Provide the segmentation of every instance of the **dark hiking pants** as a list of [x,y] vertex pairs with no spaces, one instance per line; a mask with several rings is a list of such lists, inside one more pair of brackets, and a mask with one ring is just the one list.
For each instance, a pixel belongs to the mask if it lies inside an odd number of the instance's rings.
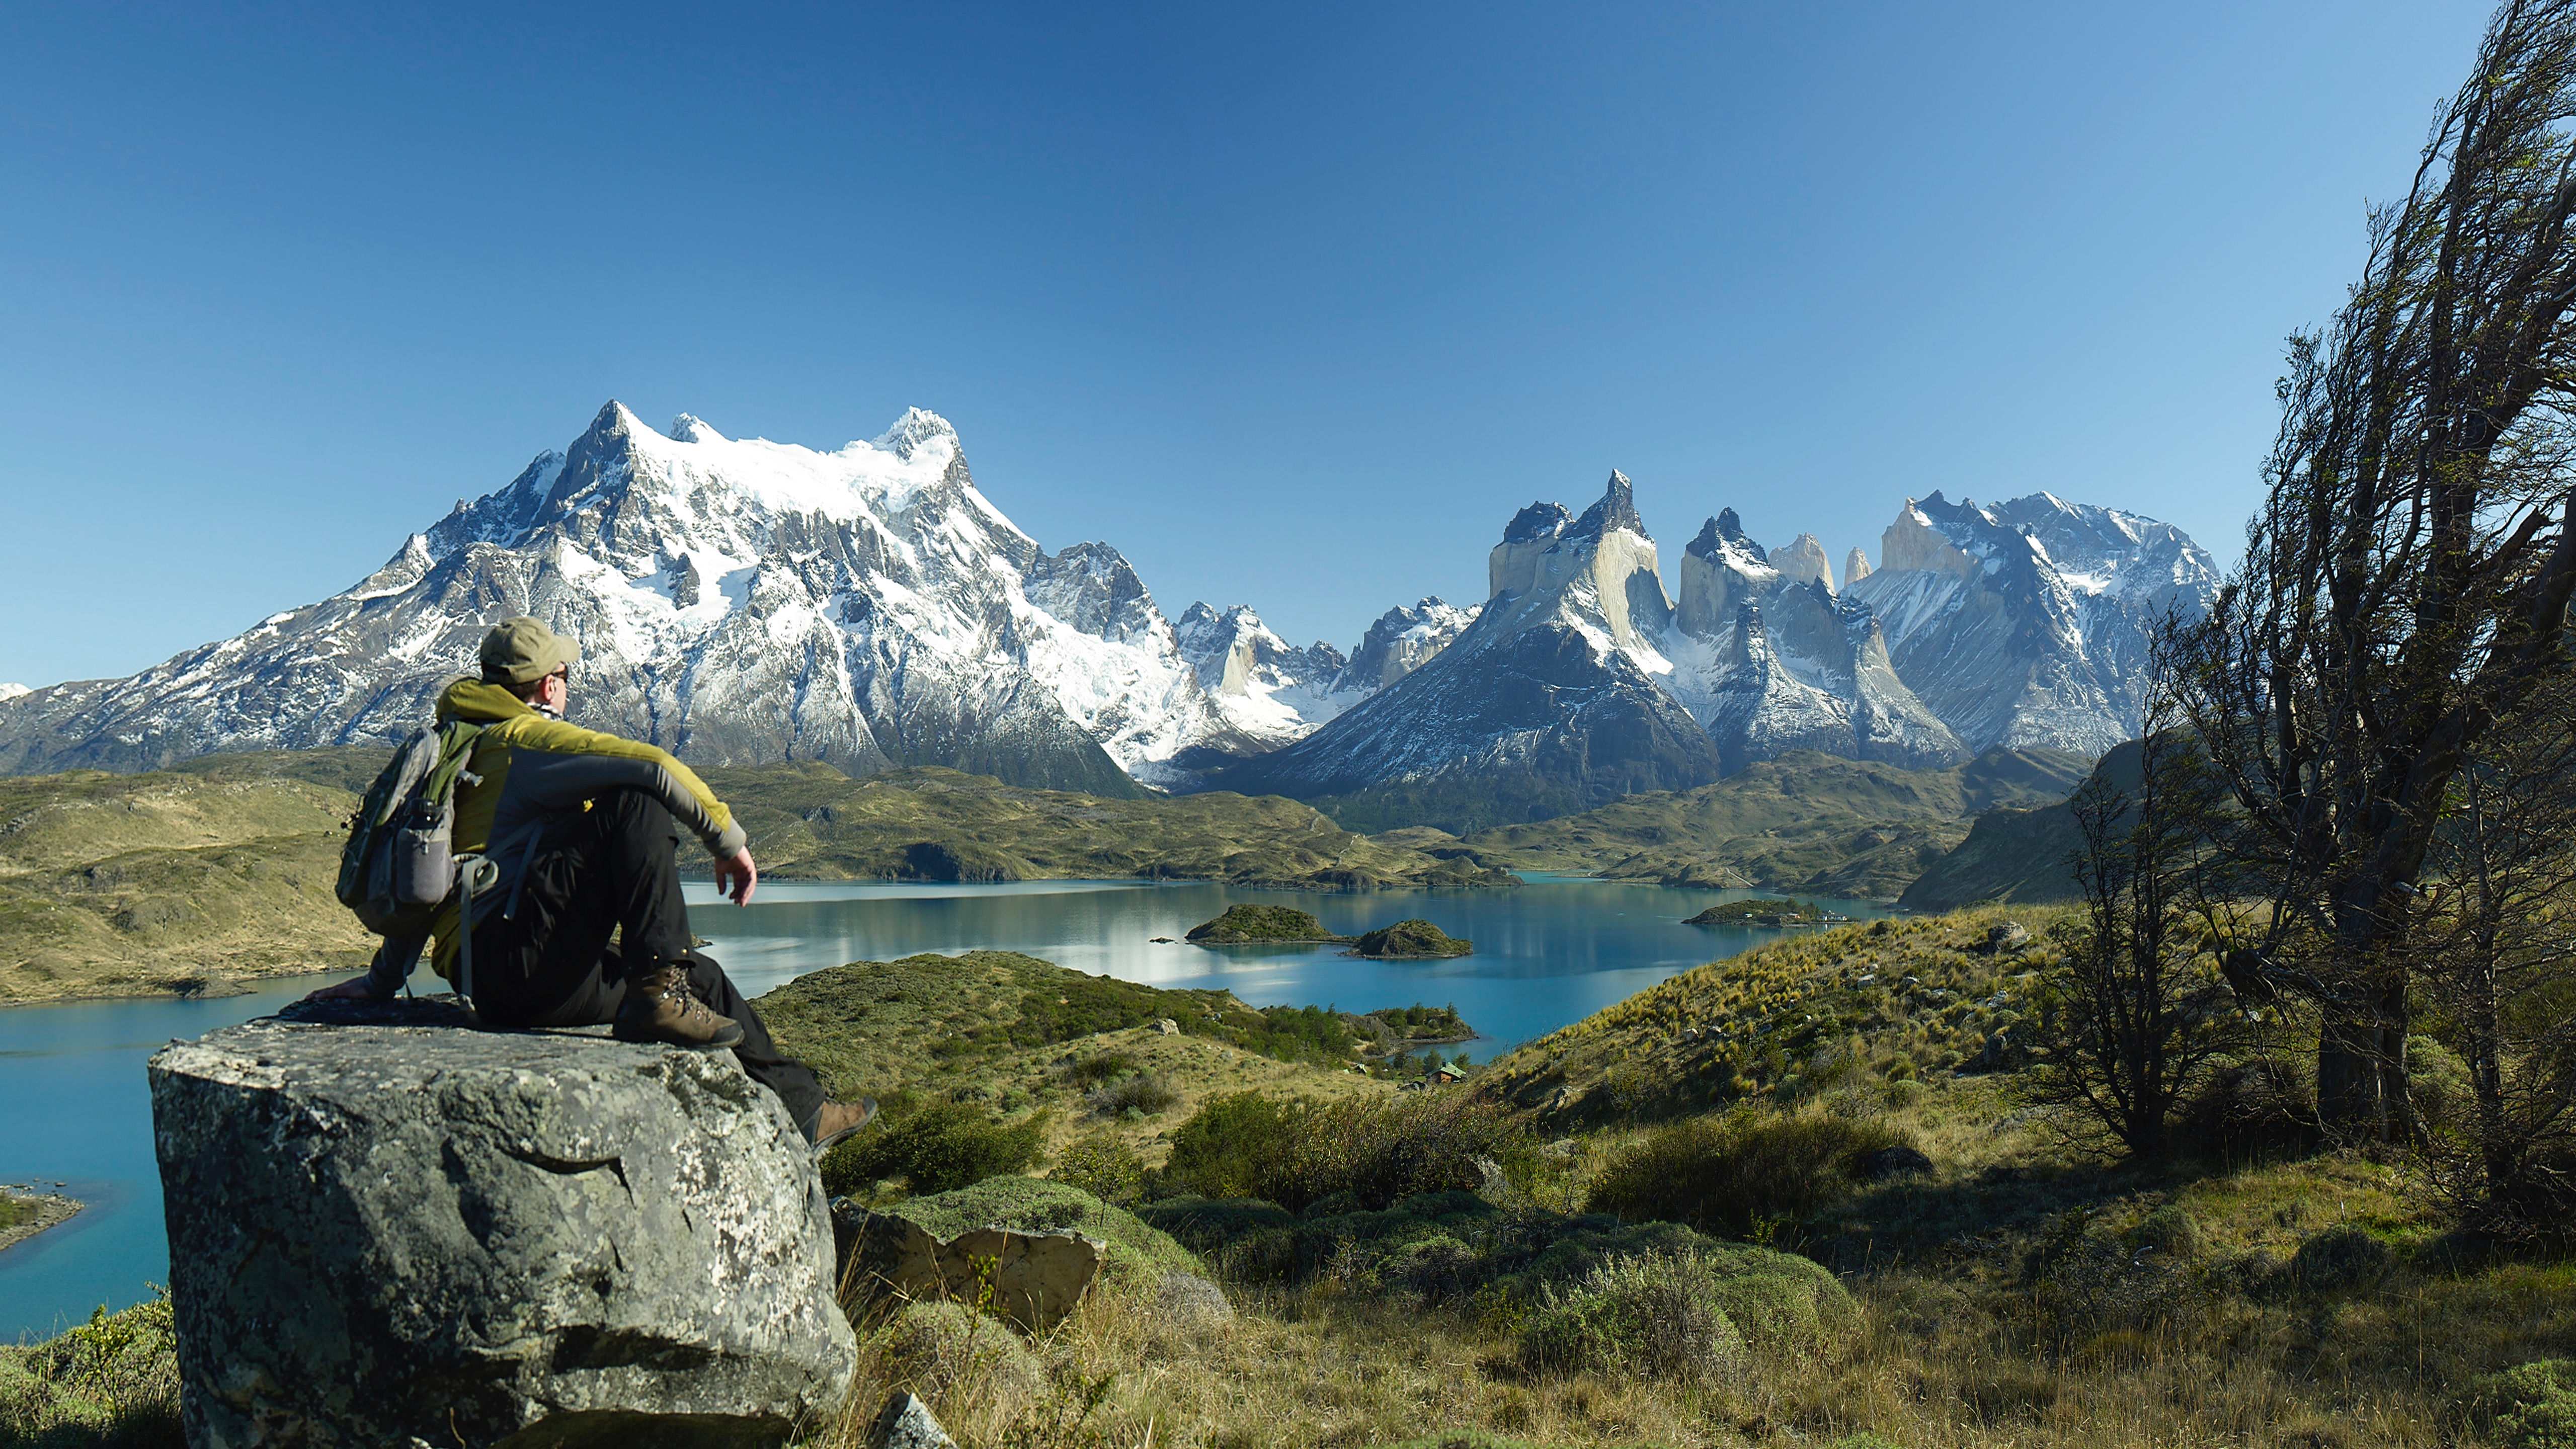
[[474,931],[474,1005],[479,1016],[503,1026],[553,1027],[610,1024],[624,1001],[628,969],[646,970],[659,960],[683,965],[694,996],[742,1027],[744,1039],[732,1049],[748,1075],[777,1094],[809,1138],[826,1093],[810,1069],[781,1055],[761,1020],[716,962],[694,950],[675,860],[679,829],[667,809],[642,791],[620,789],[599,796],[589,810],[569,813],[542,836],[519,887],[515,909],[484,916]]

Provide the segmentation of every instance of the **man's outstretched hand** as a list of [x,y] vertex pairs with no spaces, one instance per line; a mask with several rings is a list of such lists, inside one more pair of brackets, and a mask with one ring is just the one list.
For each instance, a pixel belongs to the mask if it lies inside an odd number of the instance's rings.
[[720,892],[739,906],[749,904],[757,879],[757,871],[750,853],[746,847],[729,857],[717,861],[714,866],[715,881]]
[[309,993],[303,1000],[310,1001],[340,999],[379,1000],[369,986],[369,978],[362,977],[319,988]]

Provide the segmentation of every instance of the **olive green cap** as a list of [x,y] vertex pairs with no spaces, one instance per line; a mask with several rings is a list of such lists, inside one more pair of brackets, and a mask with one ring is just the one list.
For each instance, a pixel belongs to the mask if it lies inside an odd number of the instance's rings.
[[580,646],[553,633],[545,624],[532,617],[520,616],[503,621],[487,634],[480,648],[481,676],[486,683],[526,685],[579,660]]

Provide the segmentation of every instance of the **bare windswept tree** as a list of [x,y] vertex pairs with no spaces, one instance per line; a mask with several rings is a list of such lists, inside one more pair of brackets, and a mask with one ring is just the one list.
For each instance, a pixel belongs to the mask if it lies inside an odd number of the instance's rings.
[[2567,605],[2576,586],[2576,428],[2576,133],[2576,0],[2511,0],[2493,16],[2471,77],[2436,119],[2408,194],[2370,213],[2368,262],[2346,305],[2324,332],[2293,337],[2265,504],[2250,528],[2247,556],[2204,623],[2169,641],[2167,665],[2189,718],[2244,811],[2234,847],[2270,895],[2267,935],[2254,959],[2274,983],[2308,992],[2322,1007],[2319,1112],[2331,1128],[2365,1136],[2412,1129],[2402,1048],[2411,1010],[2408,934],[2420,916],[2419,883],[2442,809],[2469,755],[2567,664]]
[[2072,1108],[2139,1158],[2154,1159],[2171,1150],[2175,1113],[2225,1053],[2244,1043],[2244,1016],[2213,962],[2204,961],[2205,942],[2224,936],[2224,865],[2205,848],[2222,790],[2189,732],[2173,728],[2160,705],[2150,709],[2137,751],[2135,784],[2125,789],[2101,771],[2072,797],[2071,810],[2083,844],[2070,862],[2086,906],[2060,964],[2048,977],[2045,1010],[2055,1046],[2035,1079],[2039,1098]]

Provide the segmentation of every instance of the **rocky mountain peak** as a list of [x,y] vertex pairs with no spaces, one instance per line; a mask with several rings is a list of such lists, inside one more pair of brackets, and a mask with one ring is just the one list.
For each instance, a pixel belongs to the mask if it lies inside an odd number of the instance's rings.
[[1414,605],[1391,608],[1371,625],[1334,685],[1336,692],[1368,691],[1387,687],[1420,667],[1458,638],[1479,615],[1481,605],[1460,609],[1437,596],[1426,596]]
[[1848,552],[1844,567],[1843,586],[1846,590],[1854,583],[1869,576],[1872,571],[1865,552],[1860,547],[1854,547]]
[[1610,531],[1623,529],[1643,538],[1651,538],[1635,506],[1631,481],[1615,468],[1611,473],[1603,496],[1564,532],[1567,539],[1598,539]]
[[668,435],[673,441],[686,443],[721,442],[729,440],[694,415],[683,412],[675,416],[668,431]]
[[1829,594],[1833,588],[1830,565],[1821,542],[1812,534],[1802,532],[1788,545],[1768,555],[1768,560],[1785,578],[1800,582],[1821,585]]
[[871,443],[876,449],[890,452],[909,463],[921,447],[943,439],[952,450],[962,451],[956,431],[944,417],[914,405],[891,427]]
[[1502,541],[1505,545],[1526,543],[1543,540],[1552,541],[1563,534],[1574,517],[1562,504],[1542,501],[1534,503],[1519,511],[1507,524]]
[[1705,521],[1699,533],[1685,548],[1685,553],[1712,560],[1729,547],[1752,562],[1766,562],[1765,551],[1743,531],[1738,514],[1731,508],[1722,508],[1719,514]]

